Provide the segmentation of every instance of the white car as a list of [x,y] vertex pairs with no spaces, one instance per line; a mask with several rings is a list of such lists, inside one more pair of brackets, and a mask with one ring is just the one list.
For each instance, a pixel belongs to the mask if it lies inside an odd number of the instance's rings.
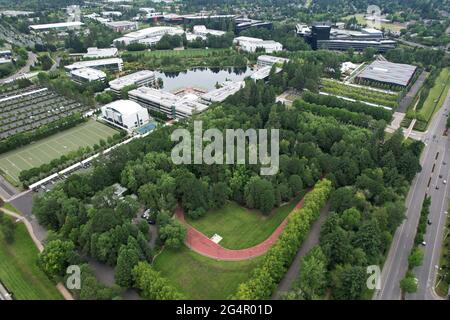
[[426,246],[426,242],[424,240],[422,243],[423,246]]
[[443,181],[444,186],[447,182],[446,180],[443,180]]

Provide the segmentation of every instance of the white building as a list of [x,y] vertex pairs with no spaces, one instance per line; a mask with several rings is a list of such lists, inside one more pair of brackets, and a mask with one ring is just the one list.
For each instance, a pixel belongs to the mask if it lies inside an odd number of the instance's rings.
[[111,29],[115,32],[124,32],[128,31],[137,30],[138,28],[138,23],[134,21],[113,21],[104,23],[104,25]]
[[237,45],[243,50],[249,52],[255,52],[258,48],[264,49],[265,53],[270,53],[283,50],[282,44],[278,42],[271,40],[265,40],[256,38],[241,36],[235,38],[233,42]]
[[95,81],[105,81],[107,76],[106,73],[100,70],[95,69],[87,67],[88,68],[82,68],[73,70],[69,73],[73,81],[80,84],[87,83]]
[[83,61],[76,62],[70,65],[65,66],[65,69],[70,72],[71,71],[76,69],[85,68],[90,67],[88,68],[101,69],[106,69],[122,71],[123,65],[123,60],[120,58],[109,58],[107,59],[102,59]]
[[196,113],[200,113],[208,108],[208,105],[198,102],[198,98],[196,95],[190,94],[181,97],[165,91],[147,87],[141,87],[137,89],[129,91],[128,95],[131,100],[136,102],[150,110],[162,113],[173,119],[178,118],[184,118],[189,117]]
[[220,88],[210,91],[202,95],[201,98],[206,104],[217,102],[221,102],[231,95],[235,94],[237,92],[241,89],[245,87],[245,82],[243,81],[234,82],[230,81],[226,81],[228,82],[224,82]]
[[[271,66],[265,66],[267,67],[263,67],[254,72],[250,77],[252,79],[256,81],[257,80],[262,80],[268,77],[272,68]],[[281,71],[281,68],[276,68],[275,72],[276,71],[277,72]]]
[[132,43],[140,43],[153,44],[158,42],[164,34],[175,35],[182,35],[185,31],[182,29],[177,27],[163,26],[156,27],[152,27],[139,30],[126,34],[122,37],[118,38],[113,41],[114,45],[122,44],[124,45],[128,45]]
[[30,25],[29,28],[33,31],[46,31],[50,30],[67,29],[76,29],[84,25],[85,24],[79,21],[74,21],[72,22],[66,22],[56,23],[44,24]]
[[118,78],[109,82],[109,85],[112,91],[117,94],[120,94],[122,89],[126,87],[131,85],[135,85],[139,87],[144,86],[150,86],[154,85],[155,81],[155,72],[148,70],[143,70]]
[[258,67],[263,67],[272,66],[275,64],[282,64],[289,61],[289,59],[285,58],[272,56],[266,55],[262,55],[257,58],[257,63]]
[[107,58],[116,56],[118,52],[118,48],[103,48],[91,47],[87,49],[87,53],[83,55],[83,58],[88,59],[86,58],[92,59]]
[[119,11],[102,11],[101,14],[103,17],[121,17],[122,15],[123,14]]
[[102,115],[104,119],[117,125],[122,128],[131,129],[139,127],[148,122],[150,118],[147,110],[135,102],[128,100],[117,100],[102,107],[101,109]]
[[196,35],[205,36],[205,37],[209,35],[220,36],[226,35],[224,34],[227,32],[223,31],[210,29],[207,29],[205,25],[197,25],[193,27],[193,33]]

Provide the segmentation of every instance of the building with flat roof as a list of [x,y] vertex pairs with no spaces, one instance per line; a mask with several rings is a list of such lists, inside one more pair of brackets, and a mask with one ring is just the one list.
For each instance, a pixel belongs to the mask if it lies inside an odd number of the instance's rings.
[[373,62],[364,69],[357,77],[357,81],[371,81],[383,84],[394,85],[398,86],[405,87],[409,85],[418,67],[412,65],[395,63],[390,62],[386,61],[377,61],[379,60]]
[[87,83],[95,81],[105,81],[107,75],[103,71],[87,67],[85,68],[76,69],[69,72],[72,80],[75,82],[80,84]]
[[124,45],[128,45],[132,43],[146,43],[148,44],[150,40],[152,40],[150,43],[158,42],[164,34],[175,35],[182,35],[185,31],[182,29],[177,27],[165,26],[158,26],[156,27],[152,27],[139,30],[126,34],[122,37],[118,38],[113,41],[114,45],[122,44]]
[[101,14],[102,16],[107,17],[120,17],[122,16],[122,12],[118,11],[102,11]]
[[76,62],[70,65],[65,66],[65,69],[70,72],[71,71],[76,69],[85,68],[104,69],[116,70],[121,71],[123,67],[123,60],[120,58],[110,58],[106,59],[100,59]]
[[275,64],[282,64],[286,62],[289,62],[289,59],[285,58],[267,55],[259,55],[257,59],[257,63],[258,67],[261,67],[272,66]]
[[120,127],[128,129],[133,129],[141,126],[148,122],[150,119],[147,109],[141,107],[138,103],[128,100],[117,100],[106,105],[101,108],[102,115],[104,119],[110,122],[115,124]]
[[189,94],[181,97],[166,91],[156,89],[147,87],[141,87],[139,88],[128,92],[128,95],[131,100],[136,102],[150,110],[162,113],[172,119],[189,117],[196,113],[200,113],[208,108],[208,105],[198,102],[198,97],[192,94]]
[[198,35],[207,37],[209,35],[218,36],[223,36],[227,32],[219,30],[207,29],[205,25],[197,25],[193,27],[193,31],[194,35]]
[[241,36],[236,38],[232,41],[236,44],[243,50],[249,52],[254,52],[258,49],[264,49],[265,53],[270,53],[283,50],[282,44],[278,42],[271,40],[265,40],[257,38]]
[[[263,80],[267,78],[270,74],[270,72],[272,68],[272,66],[266,66],[260,68],[251,75],[250,78],[256,81],[259,80]],[[280,72],[283,69],[276,67],[275,72],[276,73]]]
[[83,58],[88,59],[95,59],[104,58],[115,57],[118,53],[118,49],[116,48],[104,48],[90,47],[88,48],[87,49],[87,53],[83,55]]
[[112,21],[110,22],[105,22],[104,25],[111,29],[115,32],[124,32],[128,31],[137,30],[138,28],[138,23],[134,21]]
[[85,24],[79,21],[74,21],[72,22],[66,22],[56,23],[44,24],[30,25],[29,28],[33,31],[46,31],[50,30],[69,29],[75,29],[79,28]]
[[210,91],[206,93],[201,96],[202,101],[208,104],[210,103],[219,102],[223,102],[225,99],[239,91],[240,89],[245,87],[245,82],[243,81],[234,82],[230,81],[227,81],[221,84],[223,85],[220,88]]
[[12,59],[10,58],[0,57],[0,64],[3,64],[12,63]]
[[244,18],[236,18],[235,20],[236,24],[235,28],[236,34],[238,34],[243,31],[249,28],[264,28],[269,30],[273,29],[273,25],[272,22],[266,22],[252,19]]
[[35,13],[31,11],[9,10],[3,10],[5,11],[0,11],[0,15],[3,15],[9,17],[27,16],[32,15]]
[[120,94],[122,89],[128,86],[135,85],[139,87],[144,86],[150,86],[154,85],[155,81],[155,72],[148,70],[143,70],[118,78],[109,82],[110,89],[116,94]]

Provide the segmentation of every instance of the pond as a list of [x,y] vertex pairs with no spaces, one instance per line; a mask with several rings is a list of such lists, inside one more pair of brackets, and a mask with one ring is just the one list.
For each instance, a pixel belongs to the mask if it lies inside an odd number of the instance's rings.
[[241,81],[246,77],[251,75],[254,71],[254,70],[248,67],[239,68],[235,67],[233,68],[228,68],[224,69],[216,68],[197,68],[181,72],[155,72],[156,78],[162,78],[164,85],[163,90],[172,92],[183,88],[190,87],[198,88],[207,91],[215,89],[216,83],[221,83],[228,80],[235,81]]

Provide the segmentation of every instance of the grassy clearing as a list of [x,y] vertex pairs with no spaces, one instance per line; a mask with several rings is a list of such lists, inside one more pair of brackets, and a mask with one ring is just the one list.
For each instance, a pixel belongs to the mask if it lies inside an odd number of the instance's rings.
[[15,242],[9,245],[5,242],[0,235],[0,279],[5,286],[13,293],[15,299],[24,300],[54,300],[63,299],[56,287],[46,276],[37,265],[37,261],[38,251],[30,237],[24,224],[20,223],[16,227]]
[[299,200],[297,199],[287,204],[276,209],[268,216],[263,215],[261,212],[247,209],[231,201],[221,209],[209,212],[203,217],[196,220],[188,219],[189,223],[210,238],[216,233],[223,238],[220,245],[226,248],[233,249],[242,249],[254,246],[262,242],[268,238],[288,215],[292,211]]
[[92,120],[81,124],[73,128],[63,131],[51,136],[17,149],[0,155],[0,170],[8,179],[16,184],[20,183],[18,177],[21,171],[42,165],[78,149],[82,147],[92,146],[99,143],[101,139],[105,140],[109,137],[119,132],[118,131],[99,122]]
[[161,272],[163,276],[169,279],[175,287],[189,299],[196,299],[200,300],[211,299],[226,299],[235,293],[240,283],[248,279],[254,269],[261,260],[262,256],[250,260],[238,261],[218,261],[200,255],[183,246],[180,250],[165,250],[155,259],[154,264],[155,269]]
[[450,88],[450,67],[446,67],[448,68],[444,68],[436,79],[435,84],[431,89],[427,98],[424,103],[422,108],[418,111],[417,116],[418,119],[424,121],[429,122],[435,112],[437,112],[443,104],[447,94]]
[[160,58],[171,56],[172,57],[188,58],[203,57],[213,55],[219,55],[224,54],[230,52],[230,49],[217,49],[211,48],[213,49],[195,49],[173,50],[168,50],[142,51],[130,51],[126,54],[137,55],[145,55],[145,57]]
[[[405,24],[398,23],[382,22],[380,24],[381,28],[383,28],[386,30],[395,31],[399,31],[406,28]],[[350,15],[343,18],[344,20],[348,20],[350,18],[354,16],[357,20],[359,24],[363,25],[365,24],[369,26],[371,25],[371,21],[365,20],[364,15],[365,14],[356,14],[354,15]]]

